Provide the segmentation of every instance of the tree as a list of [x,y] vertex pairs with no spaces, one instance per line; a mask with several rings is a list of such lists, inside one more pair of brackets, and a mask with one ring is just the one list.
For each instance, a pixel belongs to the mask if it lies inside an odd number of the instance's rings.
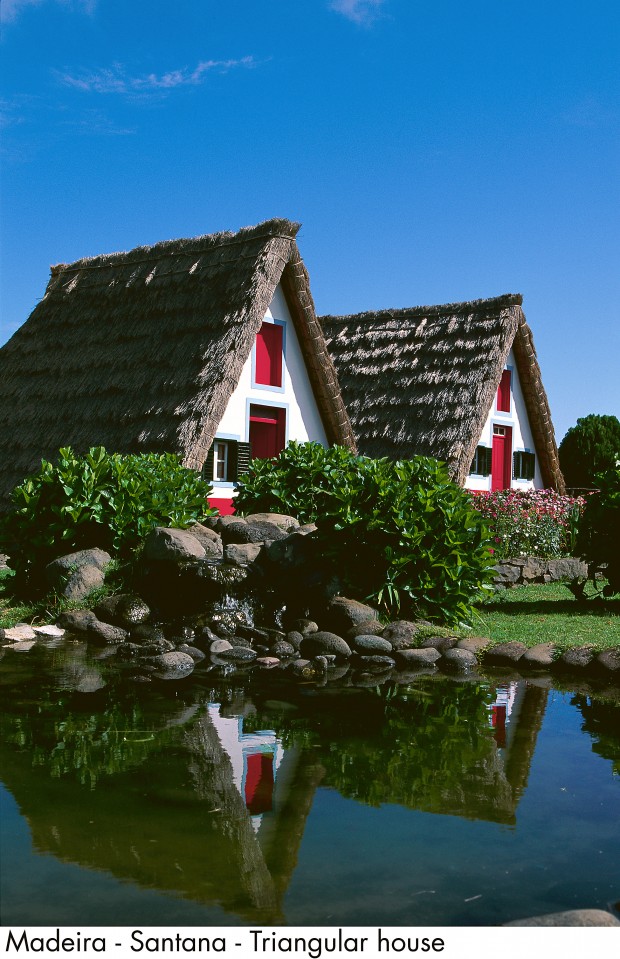
[[577,420],[577,424],[568,430],[559,447],[560,464],[567,487],[589,489],[596,487],[595,474],[604,472],[614,466],[616,459],[620,457],[620,422],[616,416],[592,414]]

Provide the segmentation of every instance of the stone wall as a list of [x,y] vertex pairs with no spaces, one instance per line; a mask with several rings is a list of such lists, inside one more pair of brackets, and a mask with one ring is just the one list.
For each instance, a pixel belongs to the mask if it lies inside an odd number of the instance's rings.
[[579,578],[585,579],[588,574],[588,567],[585,562],[577,558],[544,559],[539,557],[518,557],[506,559],[496,566],[495,584],[506,587],[536,583],[544,583],[564,581],[569,581]]

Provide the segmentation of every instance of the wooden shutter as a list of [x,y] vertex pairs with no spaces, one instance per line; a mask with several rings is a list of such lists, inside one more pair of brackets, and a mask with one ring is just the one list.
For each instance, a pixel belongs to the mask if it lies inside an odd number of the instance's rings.
[[256,384],[278,387],[282,386],[283,331],[283,327],[277,324],[263,322],[256,339],[255,378]]
[[208,483],[213,483],[214,457],[214,448],[212,444],[202,468],[202,476]]
[[235,444],[236,448],[236,473],[234,478],[237,479],[243,474],[248,472],[251,461],[251,449],[249,443],[239,442]]
[[504,370],[499,384],[497,396],[497,411],[510,412],[511,372],[510,370]]

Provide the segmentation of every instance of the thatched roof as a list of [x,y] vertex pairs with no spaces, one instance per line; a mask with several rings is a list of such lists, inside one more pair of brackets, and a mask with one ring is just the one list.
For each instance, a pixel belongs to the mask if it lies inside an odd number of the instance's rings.
[[200,469],[277,285],[281,282],[295,326],[329,441],[355,449],[352,431],[311,296],[308,277],[295,241],[299,225],[279,218],[238,231],[164,242],[155,245],[54,266],[44,297],[23,326],[0,351],[0,505],[6,506],[8,492],[46,458],[52,458],[61,445],[83,451],[96,444],[121,453],[148,451],[178,453],[187,466]]
[[463,484],[500,380],[509,352],[513,349],[545,487],[564,491],[551,417],[530,329],[521,308],[522,297],[516,293],[499,297],[453,304],[371,312],[347,316],[325,316],[320,318],[337,373],[360,453],[375,457],[407,458],[415,454],[431,456],[447,462],[456,481]]

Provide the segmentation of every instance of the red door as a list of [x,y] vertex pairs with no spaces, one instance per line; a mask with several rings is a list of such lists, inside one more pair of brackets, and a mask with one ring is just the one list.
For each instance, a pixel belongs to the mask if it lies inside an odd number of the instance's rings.
[[491,487],[491,491],[510,489],[512,478],[512,427],[498,425],[494,425],[493,432]]
[[286,410],[282,408],[268,407],[251,405],[250,410],[249,439],[252,458],[267,459],[275,457],[284,449],[286,441],[285,436]]

